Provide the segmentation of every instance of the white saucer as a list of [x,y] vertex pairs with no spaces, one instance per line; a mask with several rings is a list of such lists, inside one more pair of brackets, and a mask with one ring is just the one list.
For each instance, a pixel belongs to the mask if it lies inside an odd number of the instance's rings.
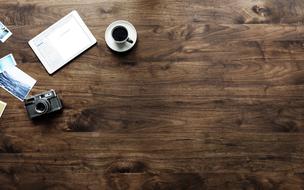
[[[122,20],[118,20],[110,24],[106,30],[105,35],[105,39],[106,43],[111,50],[118,52],[125,52],[129,50],[136,44],[137,38],[137,32],[135,28],[130,22]],[[116,44],[112,36],[112,31],[115,26],[120,25],[125,26],[128,31],[129,37],[133,42],[132,44],[128,42],[123,43],[123,44]]]

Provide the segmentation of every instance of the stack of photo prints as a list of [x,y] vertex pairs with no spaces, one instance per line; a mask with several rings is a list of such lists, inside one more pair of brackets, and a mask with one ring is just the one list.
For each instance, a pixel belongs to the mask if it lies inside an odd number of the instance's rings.
[[[37,81],[16,67],[16,62],[12,54],[10,54],[0,59],[0,87],[2,88],[17,98],[21,101],[23,101],[27,96],[36,82]],[[0,40],[3,44],[12,34],[7,27],[0,22]],[[3,103],[0,99],[0,118],[7,104],[4,101]]]

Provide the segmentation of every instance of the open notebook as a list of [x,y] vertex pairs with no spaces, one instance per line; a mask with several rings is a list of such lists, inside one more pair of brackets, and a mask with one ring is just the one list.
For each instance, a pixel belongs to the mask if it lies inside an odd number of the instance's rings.
[[49,74],[53,74],[53,73],[76,57],[83,52],[95,44],[96,40],[79,15],[77,11],[73,11],[67,15],[54,24],[38,35],[29,41],[29,45],[33,50],[46,69]]

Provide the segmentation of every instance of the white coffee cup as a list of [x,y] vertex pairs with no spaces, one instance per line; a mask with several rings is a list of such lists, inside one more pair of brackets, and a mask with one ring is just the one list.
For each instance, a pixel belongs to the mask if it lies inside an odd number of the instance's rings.
[[115,43],[119,44],[123,44],[127,42],[132,44],[135,42],[129,38],[129,34],[127,29],[126,27],[121,25],[118,25],[114,27],[111,32],[112,36],[113,40],[114,38]]

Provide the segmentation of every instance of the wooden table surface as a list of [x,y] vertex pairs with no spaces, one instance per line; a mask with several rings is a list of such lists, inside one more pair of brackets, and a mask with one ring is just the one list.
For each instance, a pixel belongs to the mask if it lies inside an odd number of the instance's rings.
[[[0,45],[0,57],[13,53],[20,68],[38,81],[30,94],[38,93],[54,88],[62,98],[65,106],[64,112],[48,119],[33,122],[28,119],[22,102],[0,89],[0,99],[9,104],[0,122],[0,189],[42,190],[69,189],[73,190],[94,189],[176,190],[217,189],[223,190],[254,189],[293,190],[304,189],[304,0],[298,0],[99,0],[0,0],[0,20],[6,24],[14,34],[6,43]],[[26,42],[74,9],[77,10],[96,38],[98,43],[55,74],[50,77]],[[107,47],[104,40],[105,29],[112,22],[119,19],[130,20],[138,30],[139,40],[133,51],[122,55],[111,52]]]

